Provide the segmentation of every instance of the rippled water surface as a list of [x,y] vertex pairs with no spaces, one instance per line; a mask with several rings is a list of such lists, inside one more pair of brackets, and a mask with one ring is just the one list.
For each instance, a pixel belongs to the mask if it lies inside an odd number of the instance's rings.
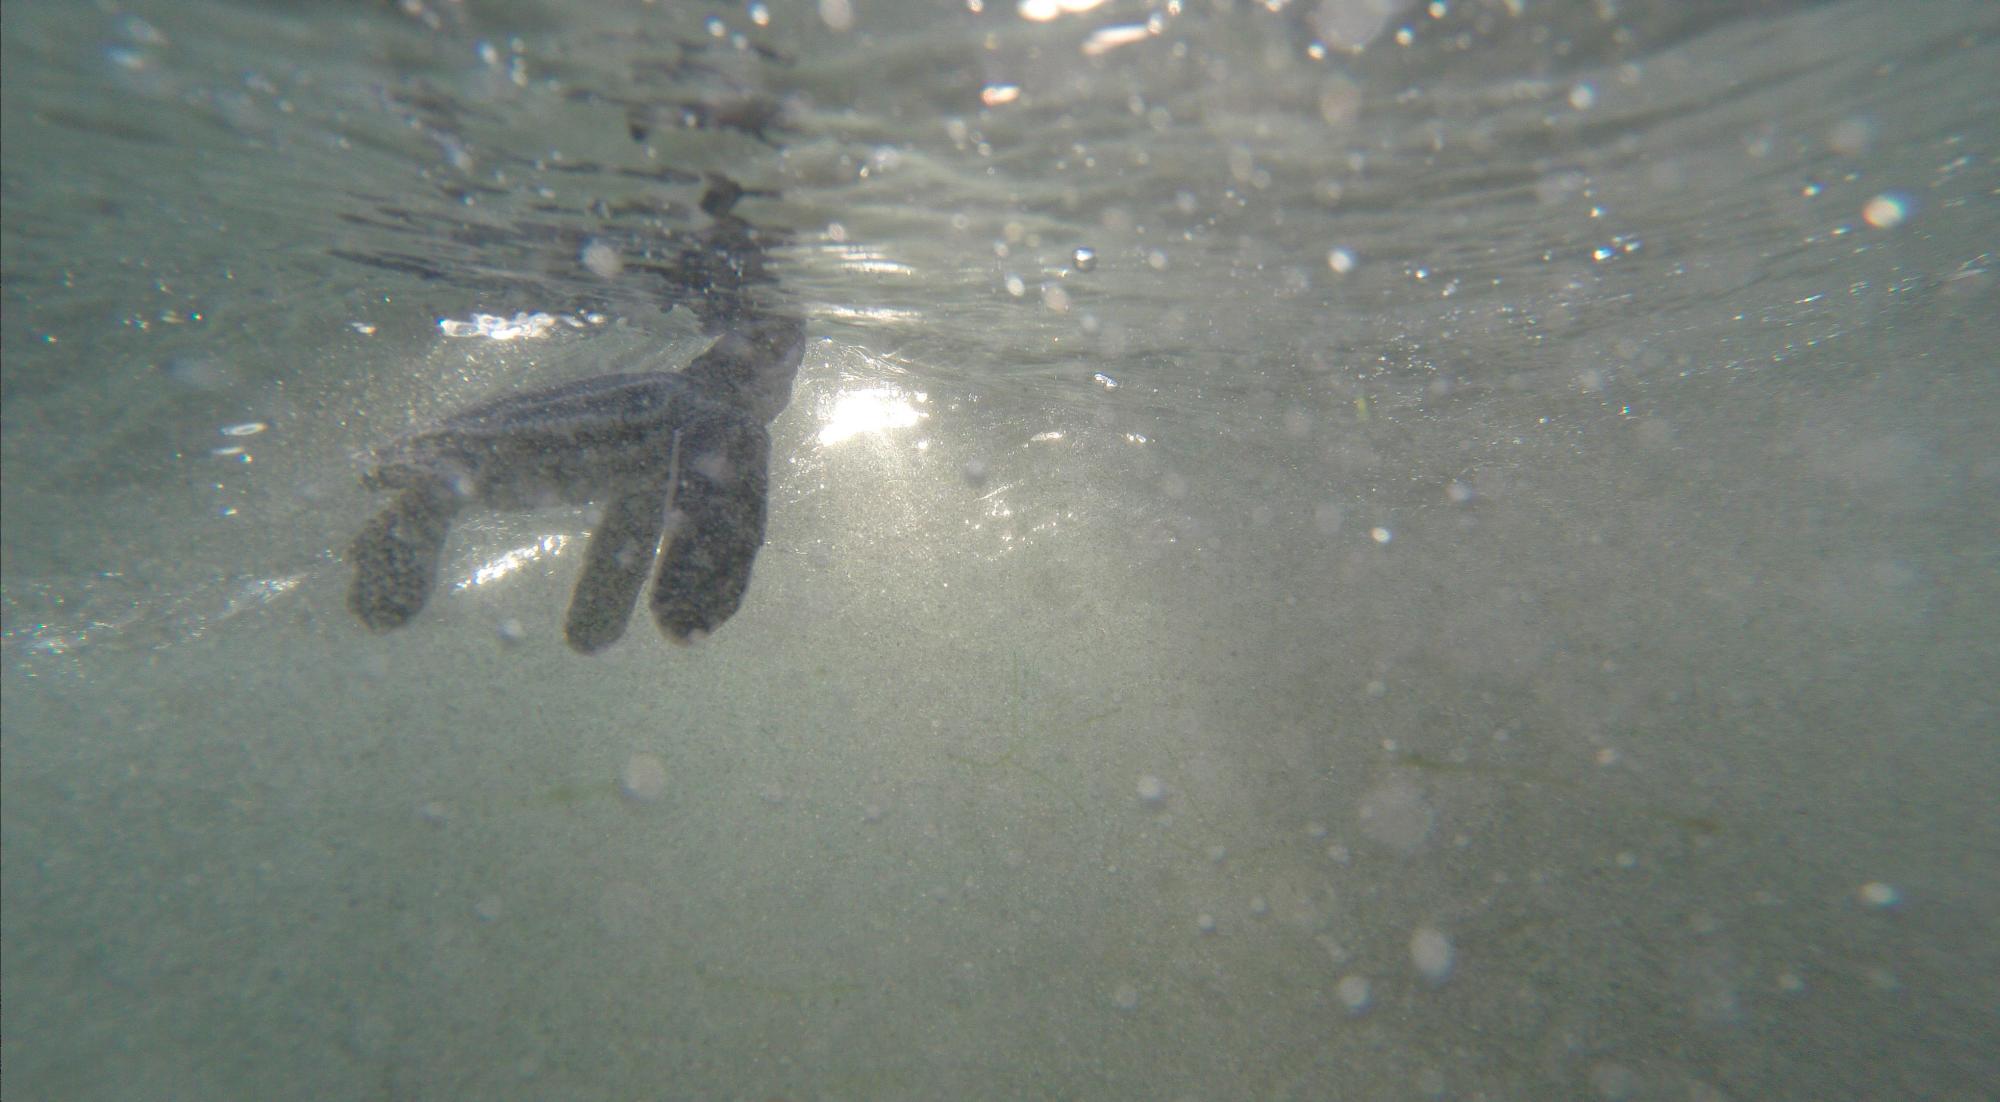
[[[2000,692],[2000,392],[1999,8],[1987,3],[1007,3],[258,5],[17,1],[4,8],[4,741],[4,1085],[9,1098],[1987,1098],[2000,1080]],[[675,370],[705,347],[689,274],[659,257],[713,221],[697,204],[720,176],[747,188],[735,211],[773,236],[762,302],[806,317],[810,345],[774,439],[769,532],[742,610],[708,640],[674,647],[647,628],[586,659],[560,633],[593,510],[466,514],[447,545],[442,590],[410,627],[373,635],[348,613],[348,540],[382,502],[359,484],[369,448],[471,402],[610,371]]]

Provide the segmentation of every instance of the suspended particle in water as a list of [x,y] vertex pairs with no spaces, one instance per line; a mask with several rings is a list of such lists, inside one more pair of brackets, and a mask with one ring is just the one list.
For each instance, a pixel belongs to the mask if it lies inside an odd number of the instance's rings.
[[1139,1001],[1139,992],[1136,986],[1126,981],[1116,986],[1112,993],[1111,998],[1113,1004],[1117,1009],[1127,1012],[1135,1010]]
[[1356,265],[1356,259],[1354,253],[1345,247],[1337,247],[1329,251],[1327,261],[1330,269],[1337,274],[1345,275],[1351,273]]
[[1148,774],[1140,776],[1136,785],[1136,792],[1142,803],[1155,807],[1166,799],[1168,792],[1165,783],[1156,776]]
[[838,32],[846,32],[852,30],[855,24],[855,14],[850,0],[819,0],[818,11],[822,22],[831,30]]
[[667,785],[667,771],[665,761],[657,755],[642,752],[631,754],[621,771],[620,789],[627,798],[642,802],[655,802],[664,795]]
[[1411,935],[1409,947],[1412,962],[1420,973],[1431,983],[1442,983],[1450,974],[1454,960],[1454,949],[1448,937],[1432,926],[1419,926]]
[[1909,212],[1908,199],[1896,193],[1888,192],[1873,196],[1863,207],[1863,219],[1873,228],[1885,230],[1898,227],[1907,219]]
[[1834,124],[1827,133],[1827,146],[1836,153],[1846,156],[1854,156],[1867,152],[1872,145],[1876,135],[1876,127],[1872,120],[1864,116],[1850,116]]
[[1416,784],[1405,778],[1394,776],[1371,789],[1361,798],[1358,814],[1361,830],[1371,839],[1403,855],[1414,854],[1426,842],[1434,824],[1435,813]]
[[1339,980],[1336,986],[1336,995],[1351,1014],[1360,1014],[1368,1008],[1371,998],[1371,983],[1366,977],[1350,974]]
[[608,280],[616,278],[623,272],[623,260],[617,249],[609,244],[598,240],[592,240],[581,250],[580,261],[584,267],[597,277]]
[[1079,246],[1072,252],[1072,264],[1074,269],[1079,272],[1090,272],[1096,267],[1097,255],[1095,250],[1089,247]]
[[1197,915],[1196,922],[1197,929],[1203,934],[1214,934],[1217,929],[1217,918],[1212,914],[1204,912]]
[[1893,886],[1883,882],[1871,881],[1860,886],[1857,890],[1858,897],[1862,903],[1870,907],[1881,908],[1893,907],[1900,902],[1900,894]]

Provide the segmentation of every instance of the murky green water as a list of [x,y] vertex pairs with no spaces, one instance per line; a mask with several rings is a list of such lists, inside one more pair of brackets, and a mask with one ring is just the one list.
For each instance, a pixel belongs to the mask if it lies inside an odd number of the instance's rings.
[[[1999,433],[1999,16],[1981,4],[1445,4],[1369,20],[1366,4],[1013,7],[829,1],[816,7],[7,5],[4,48],[4,741],[4,1087],[9,1098],[1986,1098],[2000,1079],[2000,760]],[[347,540],[381,502],[358,484],[368,448],[475,400],[604,372],[678,368],[707,341],[642,246],[699,227],[704,172],[752,187],[738,212],[790,235],[761,294],[807,317],[811,345],[775,439],[769,532],[743,609],[709,640],[676,648],[645,627],[587,659],[560,637],[590,510],[466,515],[452,535],[440,594],[409,628],[374,636],[347,612]],[[783,103],[766,133],[680,122],[745,95]],[[550,314],[541,336],[476,336],[476,315]],[[1359,55],[1313,42],[1373,35]]]

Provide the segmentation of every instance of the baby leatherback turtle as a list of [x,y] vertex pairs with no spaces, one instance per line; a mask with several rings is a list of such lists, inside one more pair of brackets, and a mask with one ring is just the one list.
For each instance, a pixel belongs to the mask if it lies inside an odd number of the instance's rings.
[[683,371],[606,375],[476,404],[381,451],[363,484],[398,493],[393,503],[365,526],[349,548],[357,571],[348,600],[353,611],[369,628],[384,631],[402,626],[419,613],[436,584],[442,549],[456,513],[468,504],[506,510],[593,502],[602,506],[567,615],[566,640],[583,654],[599,651],[622,637],[655,558],[659,563],[649,605],[663,633],[680,642],[711,632],[738,610],[764,536],[770,439],[765,425],[785,406],[803,350],[803,322],[777,313],[743,317]]

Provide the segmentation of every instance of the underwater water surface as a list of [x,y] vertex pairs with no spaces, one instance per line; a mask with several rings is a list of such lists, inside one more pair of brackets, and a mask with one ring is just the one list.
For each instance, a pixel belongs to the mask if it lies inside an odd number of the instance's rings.
[[[2000,346],[2000,10],[1987,3],[955,3],[60,4],[23,0],[0,12],[4,226],[0,1033],[6,1094],[26,1098],[1988,1098],[2000,1076],[1999,436],[1994,349]],[[707,638],[677,646],[643,623],[591,657],[564,645],[564,615],[599,509],[572,503],[459,516],[427,607],[396,631],[371,632],[348,610],[353,538],[384,503],[361,482],[375,448],[472,404],[608,373],[680,370],[710,345],[714,304],[735,294],[806,324],[792,400],[770,424],[768,527],[740,608]],[[762,233],[756,251],[703,249],[733,216]]]

